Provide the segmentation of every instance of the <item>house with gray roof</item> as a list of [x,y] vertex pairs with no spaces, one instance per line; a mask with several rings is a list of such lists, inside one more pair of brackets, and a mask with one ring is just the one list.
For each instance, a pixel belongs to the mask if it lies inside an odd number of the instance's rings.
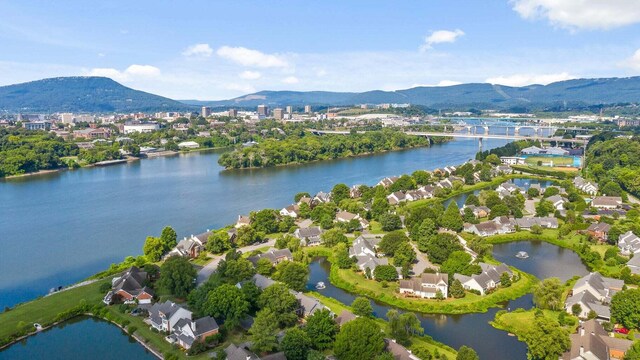
[[396,360],[421,360],[420,358],[413,354],[411,350],[408,349],[402,345],[397,343],[395,339],[384,339],[385,343],[385,347],[388,352],[392,354],[393,358]]
[[579,176],[577,176],[573,181],[574,186],[580,191],[589,195],[594,196],[597,194],[598,190],[598,185],[595,183],[587,181],[583,178]]
[[337,325],[341,327],[342,326],[347,323],[357,318],[357,316],[351,312],[347,310],[342,310],[342,312],[334,319]]
[[603,222],[597,222],[599,223],[594,223],[590,225],[587,229],[587,233],[593,237],[603,242],[608,240],[608,234],[611,227],[612,226],[608,224]]
[[633,256],[626,264],[626,266],[630,269],[632,274],[640,275],[640,255],[636,256]]
[[448,295],[448,274],[444,273],[424,273],[419,276],[406,280],[400,280],[399,289],[400,294],[408,296],[424,298],[436,298],[438,291],[446,298]]
[[507,273],[511,279],[513,277],[513,273],[509,267],[503,263],[499,265],[495,265],[484,263],[479,263],[482,270],[482,273],[469,276],[458,274],[454,274],[454,278],[460,281],[464,289],[478,291],[481,295],[485,295],[485,294],[499,286],[501,282],[501,277],[503,273]]
[[537,225],[543,228],[556,229],[558,228],[558,220],[554,217],[524,217],[522,218],[518,218],[514,219],[515,225],[522,229],[529,230],[532,226]]
[[505,234],[515,232],[515,222],[511,219],[505,216],[501,216],[494,219],[477,224],[465,223],[463,230],[467,232],[473,233],[480,236],[491,236],[501,234]]
[[281,249],[270,248],[267,252],[252,256],[247,259],[252,262],[255,266],[261,258],[265,258],[269,260],[272,264],[274,266],[284,261],[292,261],[293,259],[291,251],[287,248]]
[[611,299],[615,293],[622,290],[624,285],[624,281],[616,279],[604,277],[597,272],[593,272],[579,279],[574,286],[565,303],[565,309],[568,313],[572,313],[572,308],[574,304],[580,304],[581,310],[579,317],[586,318],[591,310],[595,311],[599,318],[609,320],[610,316],[609,306]]
[[570,349],[562,355],[561,360],[602,360],[621,359],[626,351],[634,344],[631,340],[610,337],[601,324],[594,319],[580,323],[576,333],[570,335],[571,345]]
[[219,331],[219,327],[216,321],[212,317],[209,316],[194,320],[184,318],[179,320],[173,327],[172,333],[165,339],[171,343],[175,343],[187,350],[191,348],[194,343],[199,342],[203,342],[209,336],[216,335]]
[[300,317],[305,318],[312,315],[319,310],[325,309],[329,309],[325,306],[318,300],[303,293],[295,291],[292,292],[298,301],[300,305],[300,307],[297,312]]
[[149,310],[149,319],[151,326],[152,326],[159,331],[171,333],[175,325],[182,319],[186,319],[190,321],[192,318],[192,314],[190,310],[185,309],[171,301],[167,300],[166,302],[154,304]]
[[187,257],[192,258],[198,257],[201,252],[205,250],[206,245],[208,241],[209,236],[213,234],[213,231],[208,231],[198,235],[191,235],[190,237],[186,237],[179,241],[178,244],[164,257],[167,258],[173,256]]
[[112,304],[113,302],[122,300],[126,304],[132,304],[137,302],[139,304],[148,304],[152,301],[154,294],[153,290],[146,286],[148,278],[148,274],[136,267],[134,265],[120,276],[112,278],[112,288],[107,293],[103,299],[103,302],[108,305]]
[[399,178],[398,176],[393,176],[391,177],[387,177],[378,182],[376,186],[380,185],[384,187],[385,188],[387,188],[394,184]]
[[615,209],[621,206],[623,202],[621,197],[615,196],[596,196],[591,203],[591,207],[592,206],[599,209]]
[[618,246],[620,250],[621,254],[626,255],[636,254],[640,253],[640,237],[636,236],[632,231],[629,231],[619,236],[618,241]]
[[566,199],[559,195],[554,195],[547,198],[545,200],[551,202],[556,210],[565,210],[564,205],[567,201]]
[[321,228],[317,226],[312,226],[305,228],[300,228],[296,229],[293,235],[301,241],[301,246],[319,246],[321,243],[321,236],[323,232]]
[[226,356],[226,360],[262,360],[258,356],[243,345],[238,346],[232,343],[224,349]]

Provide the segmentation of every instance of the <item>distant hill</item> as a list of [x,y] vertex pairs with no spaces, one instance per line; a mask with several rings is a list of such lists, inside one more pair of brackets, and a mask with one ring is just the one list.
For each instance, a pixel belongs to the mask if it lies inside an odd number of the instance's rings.
[[196,108],[183,103],[167,98],[126,87],[111,79],[103,77],[59,77],[0,87],[0,111],[17,112],[84,112],[97,113],[120,112],[153,111],[182,111]]
[[437,108],[477,107],[482,108],[505,108],[521,106],[530,107],[544,107],[556,104],[589,105],[636,102],[640,102],[640,77],[624,78],[578,79],[557,82],[546,85],[531,85],[520,87],[514,87],[481,83],[473,83],[442,87],[419,87],[394,91],[369,91],[360,93],[311,91],[307,92],[285,91],[263,91],[228,100],[218,101],[191,101],[187,103],[194,105],[252,107],[262,104],[273,106],[281,106],[288,105],[299,106],[307,104],[314,105],[350,105],[366,103],[408,103]]

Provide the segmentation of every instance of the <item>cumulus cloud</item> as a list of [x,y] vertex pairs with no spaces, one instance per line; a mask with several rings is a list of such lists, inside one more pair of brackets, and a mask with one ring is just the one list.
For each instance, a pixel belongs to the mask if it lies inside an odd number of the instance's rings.
[[293,76],[288,76],[281,80],[283,82],[281,83],[290,84],[295,84],[299,82],[299,80],[297,77]]
[[239,74],[239,77],[243,79],[250,80],[254,80],[258,79],[262,77],[262,74],[259,72],[255,71],[251,71],[247,70]]
[[577,78],[566,72],[550,74],[517,74],[506,76],[493,77],[486,79],[487,83],[511,86],[522,86],[534,84],[541,84],[545,85],[550,83],[573,79]]
[[610,29],[640,22],[640,5],[638,0],[511,0],[512,7],[522,18],[535,20],[540,19],[546,19],[555,26],[572,29]]
[[189,57],[209,57],[213,54],[213,50],[210,46],[209,44],[203,43],[199,43],[188,47],[188,48],[183,51],[182,55]]
[[221,46],[216,52],[218,56],[233,62],[244,66],[248,66],[266,68],[276,67],[284,68],[289,66],[286,60],[277,55],[270,54],[266,54],[257,50],[250,49],[242,47]]
[[635,52],[631,57],[625,60],[622,64],[622,66],[630,68],[636,70],[640,71],[640,49],[639,49],[635,51]]
[[90,70],[87,74],[89,76],[100,76],[112,78],[114,80],[124,82],[142,78],[153,78],[157,77],[161,74],[160,69],[154,66],[134,64],[122,71],[112,68],[95,68]]
[[430,35],[425,38],[425,43],[421,46],[421,50],[424,51],[431,49],[435,44],[446,43],[452,43],[465,34],[462,30],[458,29],[452,31],[448,30],[441,30],[433,31]]

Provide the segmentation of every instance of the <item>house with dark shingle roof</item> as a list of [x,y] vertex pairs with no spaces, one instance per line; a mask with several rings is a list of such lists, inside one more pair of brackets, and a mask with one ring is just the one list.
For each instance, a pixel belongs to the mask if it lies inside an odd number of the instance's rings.
[[126,304],[138,303],[141,304],[148,304],[152,301],[154,294],[153,290],[146,286],[148,279],[147,273],[134,266],[133,266],[120,276],[112,279],[112,289],[107,293],[103,299],[104,304],[110,305],[115,301],[121,300]]
[[216,335],[219,331],[219,327],[216,321],[212,317],[208,316],[195,320],[185,318],[181,319],[174,325],[172,334],[167,337],[167,342],[176,343],[186,350],[190,349],[195,342],[202,342],[209,336]]
[[292,261],[293,259],[291,251],[287,248],[283,249],[276,249],[272,248],[266,252],[258,255],[249,257],[248,260],[252,262],[256,266],[258,261],[262,258],[267,258],[274,266],[284,261]]
[[600,241],[607,241],[608,237],[608,233],[611,227],[609,224],[601,222],[597,223],[594,223],[590,225],[587,229],[587,233],[591,236],[599,240]]
[[172,333],[175,325],[182,319],[186,319],[191,321],[192,315],[191,311],[184,308],[171,301],[167,300],[166,302],[154,304],[149,310],[149,319],[151,326],[160,331]]
[[576,282],[565,303],[565,309],[568,313],[572,313],[572,308],[574,304],[580,304],[581,310],[579,317],[586,318],[591,310],[595,311],[598,317],[602,319],[610,319],[610,314],[609,305],[614,294],[622,290],[624,285],[624,281],[616,279],[604,277],[597,272],[593,272],[581,278]]
[[262,360],[257,355],[252,352],[242,345],[238,346],[232,343],[224,349],[226,356],[226,360]]
[[293,235],[301,241],[301,246],[319,246],[321,243],[321,236],[323,232],[321,228],[317,226],[312,226],[305,228],[299,228],[294,231]]
[[610,337],[601,324],[594,319],[583,322],[579,327],[576,333],[570,335],[571,345],[570,349],[562,355],[561,360],[599,360],[622,359],[626,351],[632,346],[633,342],[629,340]]
[[503,263],[497,266],[495,265],[484,263],[479,263],[482,270],[482,273],[470,276],[458,274],[454,274],[454,278],[460,281],[464,289],[477,291],[482,295],[483,295],[499,286],[501,282],[501,277],[503,273],[508,273],[510,278],[513,277],[513,273],[509,267]]
[[640,253],[640,237],[636,236],[632,231],[629,231],[619,236],[618,241],[618,246],[620,250],[621,254],[625,255],[636,254]]

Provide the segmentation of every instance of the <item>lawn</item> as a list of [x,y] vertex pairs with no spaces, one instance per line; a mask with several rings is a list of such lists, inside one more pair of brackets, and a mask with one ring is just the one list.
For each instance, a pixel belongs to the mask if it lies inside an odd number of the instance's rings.
[[26,303],[17,306],[0,314],[0,339],[5,338],[16,332],[19,321],[31,326],[34,323],[38,323],[44,326],[50,325],[59,313],[72,309],[79,305],[83,300],[90,304],[100,303],[105,294],[99,291],[100,285],[111,280],[103,280],[91,284],[64,291]]
[[[524,309],[516,309],[515,311],[509,312],[501,312],[497,313],[495,319],[491,323],[492,326],[498,329],[506,331],[514,334],[521,338],[522,335],[530,331],[535,323],[535,310],[522,311]],[[544,317],[557,321],[561,311],[543,310]],[[573,317],[572,315],[566,314],[566,318],[572,318],[575,320],[573,326],[565,326],[566,330],[573,333],[578,325],[577,318]]]
[[543,163],[548,163],[552,161],[554,165],[566,166],[567,165],[573,165],[574,161],[573,157],[554,157],[534,156],[530,156],[526,158],[526,163],[530,165],[537,165],[539,160]]

